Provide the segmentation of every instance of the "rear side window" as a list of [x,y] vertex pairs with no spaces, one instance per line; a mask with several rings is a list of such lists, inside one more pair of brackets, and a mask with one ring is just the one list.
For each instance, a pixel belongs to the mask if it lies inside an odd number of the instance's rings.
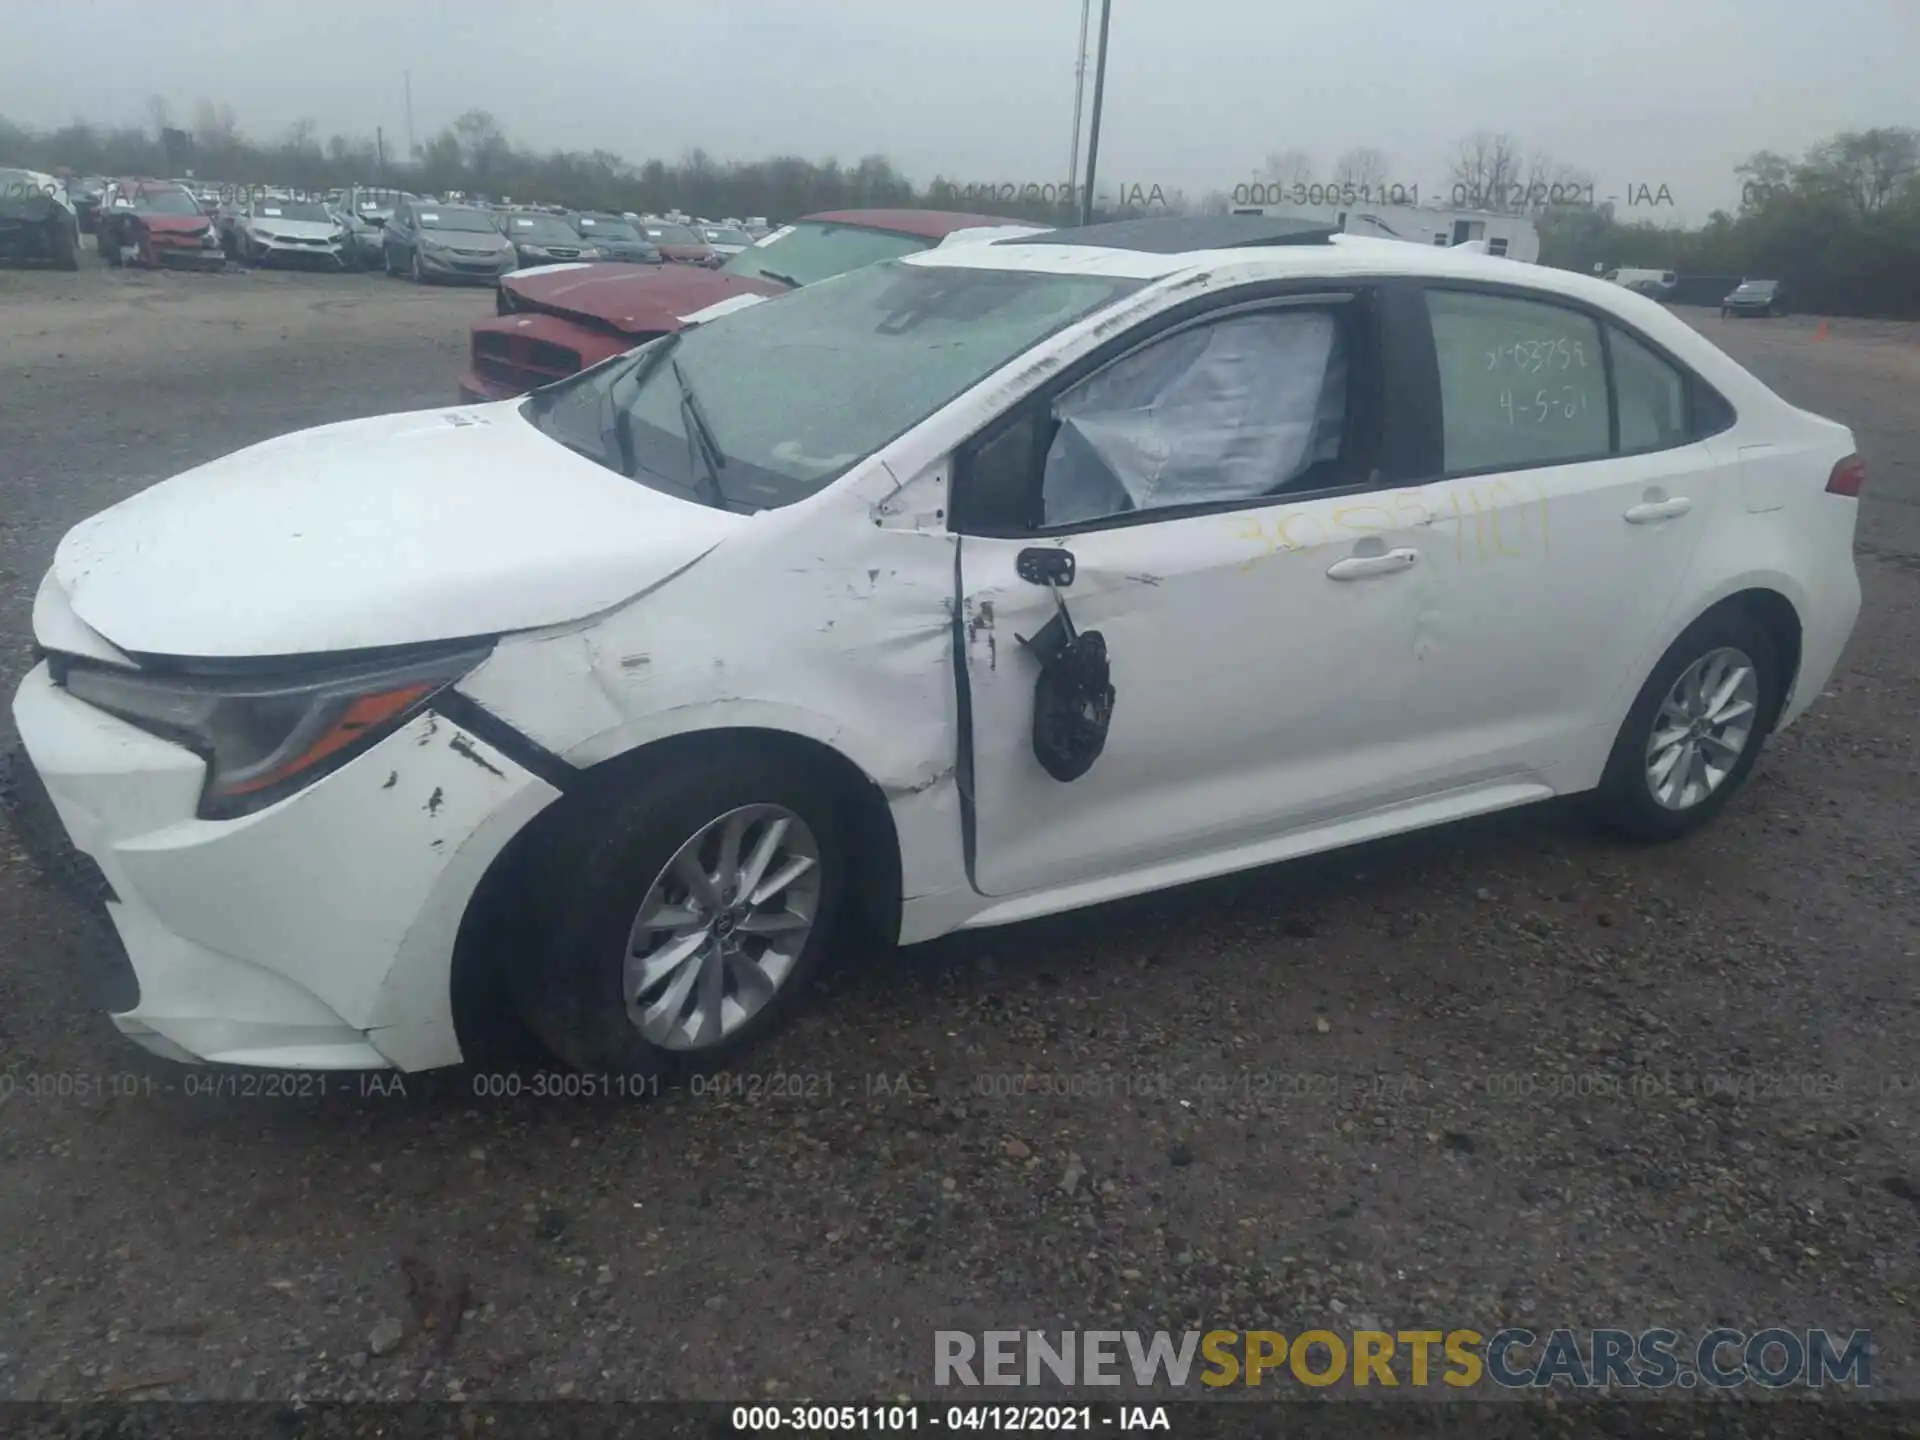
[[1638,341],[1616,328],[1608,327],[1619,410],[1619,450],[1623,453],[1657,450],[1683,444],[1689,436],[1685,376]]
[[1448,473],[1530,467],[1606,456],[1611,448],[1606,371],[1598,324],[1587,315],[1550,304],[1476,292],[1429,290],[1426,296],[1438,364],[1443,428],[1443,469]]

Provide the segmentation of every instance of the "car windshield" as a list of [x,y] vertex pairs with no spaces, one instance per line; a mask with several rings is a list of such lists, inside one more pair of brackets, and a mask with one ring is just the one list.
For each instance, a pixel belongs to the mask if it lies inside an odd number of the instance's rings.
[[789,284],[804,285],[885,260],[895,259],[930,247],[935,242],[922,237],[907,236],[852,225],[800,222],[766,243],[751,246],[729,260],[722,268],[726,273],[770,279]]
[[635,228],[626,221],[607,217],[582,216],[576,222],[581,232],[592,238],[623,241],[631,243],[640,242],[643,238]]
[[695,232],[685,226],[651,223],[645,227],[645,236],[656,244],[680,246],[699,246],[705,243]]
[[498,232],[493,217],[485,212],[475,209],[445,206],[418,211],[417,219],[421,229],[473,233]]
[[[648,486],[712,502],[716,489],[728,508],[751,510],[782,507],[811,495],[1044,338],[1141,287],[1144,282],[1126,278],[916,265],[895,262],[862,269],[700,324],[537,393],[524,413],[550,437]],[[698,454],[707,445],[719,451],[712,468]]]
[[32,193],[51,193],[51,188],[46,180],[32,173],[20,169],[0,168],[0,195],[14,196]]
[[703,229],[702,234],[709,243],[719,245],[733,245],[746,246],[752,243],[751,238],[742,231],[725,227],[710,227]]
[[1778,282],[1772,281],[1745,281],[1738,288],[1740,292],[1757,294],[1770,293],[1777,289]]
[[311,202],[274,199],[266,199],[254,206],[254,213],[258,218],[297,221],[328,222],[333,218],[331,212],[323,205]]
[[558,217],[542,214],[518,214],[508,217],[509,232],[514,239],[528,241],[535,244],[577,244],[580,237],[573,229]]
[[187,191],[175,189],[146,189],[131,196],[134,208],[155,214],[170,215],[197,215],[203,213],[201,207]]

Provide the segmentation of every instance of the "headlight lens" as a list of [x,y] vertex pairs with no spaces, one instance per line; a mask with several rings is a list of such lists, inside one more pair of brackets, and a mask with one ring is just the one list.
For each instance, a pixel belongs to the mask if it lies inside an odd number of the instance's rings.
[[197,752],[207,761],[207,777],[198,812],[205,819],[228,819],[262,809],[332,772],[412,718],[436,692],[467,674],[491,652],[491,641],[423,657],[379,661],[282,678],[154,675],[73,662],[66,673],[69,694],[144,730]]

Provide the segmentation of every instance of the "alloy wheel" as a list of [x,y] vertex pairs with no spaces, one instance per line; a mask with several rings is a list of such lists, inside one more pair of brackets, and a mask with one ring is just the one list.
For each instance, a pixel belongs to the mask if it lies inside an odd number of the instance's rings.
[[744,805],[711,821],[682,844],[651,885],[631,928],[623,970],[623,996],[630,1022],[653,1044],[675,1051],[705,1050],[724,1041],[771,1001],[795,969],[816,923],[821,884],[820,851],[812,830],[800,816],[780,805]]
[[1645,777],[1652,797],[1664,808],[1680,812],[1698,805],[1719,789],[1752,742],[1759,709],[1759,682],[1753,659],[1735,647],[1720,647],[1698,658],[1679,675],[1657,711],[1645,754]]

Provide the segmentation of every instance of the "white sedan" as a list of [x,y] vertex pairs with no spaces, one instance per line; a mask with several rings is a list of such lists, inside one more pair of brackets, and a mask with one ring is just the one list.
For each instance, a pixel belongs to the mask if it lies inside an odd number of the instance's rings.
[[442,1067],[471,1054],[469,1020],[510,1009],[561,1059],[624,1075],[720,1065],[790,1013],[836,935],[859,923],[902,943],[1051,913],[1578,791],[1623,832],[1670,839],[1710,820],[1829,679],[1861,604],[1852,548],[1863,471],[1846,428],[1793,407],[1657,304],[1594,278],[1496,259],[1234,218],[1129,222],[920,252],[698,323],[520,400],[339,423],[255,445],[164,482],[77,526],[60,545],[33,612],[42,658],[13,707],[34,772],[104,896],[138,984],[118,1028],[166,1057],[289,1067]]

